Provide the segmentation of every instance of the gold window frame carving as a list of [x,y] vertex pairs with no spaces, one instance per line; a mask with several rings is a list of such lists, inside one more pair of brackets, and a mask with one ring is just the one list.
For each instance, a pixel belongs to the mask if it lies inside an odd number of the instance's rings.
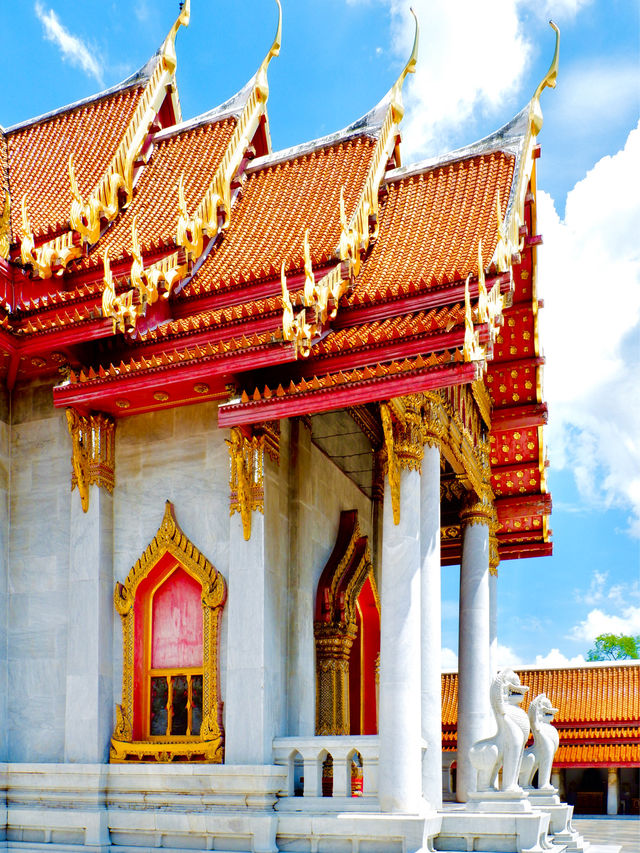
[[[122,620],[123,640],[123,671],[122,704],[116,706],[116,724],[111,741],[110,762],[117,763],[133,760],[171,761],[175,758],[202,760],[213,763],[224,763],[224,733],[222,723],[222,704],[220,694],[219,663],[220,623],[227,592],[225,580],[212,564],[186,537],[177,522],[171,501],[166,501],[164,516],[158,532],[130,571],[124,584],[116,583],[114,591],[114,605]],[[134,741],[132,728],[134,707],[135,671],[135,620],[134,603],[138,587],[166,554],[170,555],[202,585],[203,630],[203,666],[202,721],[200,735],[189,740],[182,737],[160,739],[157,737]]]

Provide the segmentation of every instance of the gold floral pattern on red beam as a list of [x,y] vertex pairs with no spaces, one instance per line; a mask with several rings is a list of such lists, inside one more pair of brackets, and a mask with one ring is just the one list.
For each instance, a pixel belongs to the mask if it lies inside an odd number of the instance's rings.
[[515,465],[507,471],[492,471],[491,484],[495,494],[501,496],[515,496],[521,494],[534,494],[541,491],[541,477],[538,463],[531,464]]
[[503,152],[495,152],[428,169],[421,173],[389,182],[386,186],[388,196],[381,206],[381,220],[378,239],[358,278],[353,297],[389,288],[394,292],[410,283],[423,286],[463,280],[468,274],[477,275],[478,257],[478,239],[482,240],[482,251],[485,258],[491,258],[497,242],[497,226],[495,212],[497,193],[503,198],[508,197],[512,182],[515,158]]

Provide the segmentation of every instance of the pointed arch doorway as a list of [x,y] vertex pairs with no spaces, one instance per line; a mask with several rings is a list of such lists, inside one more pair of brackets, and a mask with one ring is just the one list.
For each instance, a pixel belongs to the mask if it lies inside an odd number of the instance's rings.
[[367,538],[361,535],[356,509],[341,512],[338,534],[333,551],[322,573],[317,590],[314,629],[316,652],[316,735],[377,734],[377,672],[380,643],[380,609]]

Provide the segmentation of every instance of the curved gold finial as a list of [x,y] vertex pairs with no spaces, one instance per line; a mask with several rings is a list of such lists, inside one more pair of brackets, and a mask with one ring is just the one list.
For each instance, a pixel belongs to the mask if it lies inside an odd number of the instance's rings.
[[406,77],[409,73],[415,73],[418,55],[419,37],[419,24],[418,19],[413,7],[410,7],[410,11],[414,18],[415,26],[414,41],[410,57],[399,79],[403,82]]
[[548,22],[556,34],[556,38],[554,54],[551,64],[546,74],[536,89],[531,102],[530,118],[532,134],[537,135],[542,127],[543,121],[542,111],[540,105],[540,97],[542,92],[546,87],[555,88],[556,86],[559,62],[560,31],[556,24],[551,20]]
[[419,40],[419,28],[418,19],[415,12],[411,6],[410,10],[415,22],[415,30],[413,46],[410,56],[403,70],[391,90],[391,102],[395,121],[398,122],[402,119],[404,112],[401,93],[403,84],[407,75],[411,73],[415,73],[417,63]]
[[190,0],[185,0],[181,7],[179,14],[174,24],[168,34],[164,42],[160,51],[164,67],[171,72],[175,71],[177,63],[177,59],[175,51],[175,39],[178,31],[181,26],[188,27],[190,19]]
[[262,101],[266,102],[269,92],[269,88],[267,78],[267,68],[272,58],[279,55],[281,44],[282,14],[282,9],[280,0],[276,0],[279,14],[278,23],[274,40],[268,52],[262,62],[256,74],[256,88]]
[[278,23],[274,40],[267,57],[268,62],[272,57],[280,55],[279,54],[281,46],[282,24],[282,9],[280,0],[275,0],[278,6],[279,14]]

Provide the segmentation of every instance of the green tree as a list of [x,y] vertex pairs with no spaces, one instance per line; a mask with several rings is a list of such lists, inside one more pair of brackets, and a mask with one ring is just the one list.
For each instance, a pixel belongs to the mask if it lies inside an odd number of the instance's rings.
[[636,659],[640,658],[640,636],[629,636],[621,634],[617,635],[613,634],[601,634],[595,638],[595,644],[593,648],[588,651],[587,659],[589,661],[617,660],[626,659]]

